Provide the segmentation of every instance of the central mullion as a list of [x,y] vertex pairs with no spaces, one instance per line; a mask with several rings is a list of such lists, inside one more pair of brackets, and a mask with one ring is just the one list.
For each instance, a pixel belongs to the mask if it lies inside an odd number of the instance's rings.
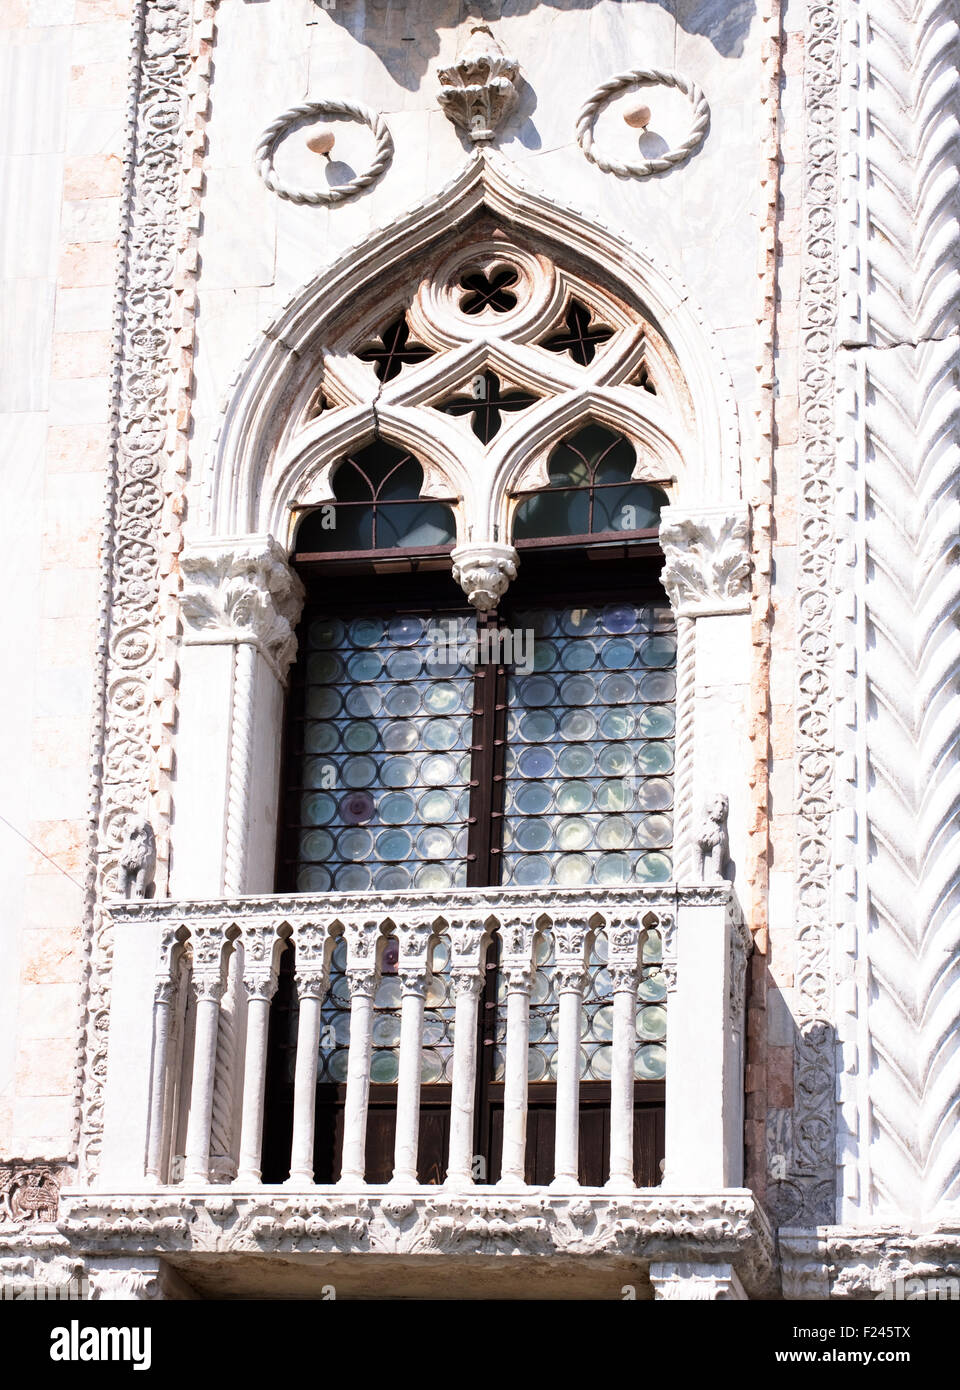
[[493,636],[499,631],[499,616],[494,612],[477,615],[477,659],[474,675],[474,700],[471,754],[471,785],[467,855],[467,885],[471,887],[498,886],[500,881],[506,715],[505,702],[505,668],[499,660],[500,644]]

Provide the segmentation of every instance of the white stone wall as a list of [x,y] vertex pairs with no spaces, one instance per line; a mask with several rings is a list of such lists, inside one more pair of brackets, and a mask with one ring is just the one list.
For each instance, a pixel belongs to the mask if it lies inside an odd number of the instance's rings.
[[129,0],[7,0],[0,9],[0,436],[4,495],[0,515],[0,576],[7,602],[0,730],[0,764],[4,768],[0,837],[0,1155],[64,1156],[73,1146],[81,914],[87,828],[91,708],[98,613],[98,563],[109,430],[110,361],[120,183],[125,127]]

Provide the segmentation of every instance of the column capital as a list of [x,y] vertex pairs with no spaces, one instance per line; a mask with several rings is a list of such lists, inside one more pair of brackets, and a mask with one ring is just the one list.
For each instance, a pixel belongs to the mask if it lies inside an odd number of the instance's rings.
[[180,565],[184,583],[180,606],[184,620],[184,645],[251,644],[260,652],[283,684],[298,647],[294,631],[304,602],[303,584],[287,562],[285,551],[268,535],[223,538],[188,545],[181,556]]
[[665,507],[661,514],[660,541],[666,560],[661,579],[677,617],[694,617],[749,612],[751,563],[750,552],[750,514],[747,504],[733,504],[728,507],[695,508]]
[[508,993],[530,993],[535,972],[535,962],[534,951],[537,932],[534,926],[526,922],[506,922],[500,927],[501,950],[500,973]]
[[450,972],[450,976],[454,997],[458,998],[462,996],[471,997],[479,997],[484,983],[483,976],[479,972],[477,967],[463,966],[465,967],[453,967]]

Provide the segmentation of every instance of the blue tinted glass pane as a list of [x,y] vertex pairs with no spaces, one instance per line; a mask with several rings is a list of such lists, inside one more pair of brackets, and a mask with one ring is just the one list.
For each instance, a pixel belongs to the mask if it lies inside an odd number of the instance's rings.
[[[503,885],[610,886],[661,881],[670,877],[672,840],[673,686],[664,680],[675,661],[674,619],[668,605],[620,602],[518,612],[516,627],[532,630],[534,672],[512,671],[508,677],[508,749],[506,753]],[[650,685],[648,666],[655,657],[659,680]]]
[[424,503],[388,503],[377,507],[376,545],[378,549],[405,548],[419,548],[451,544],[455,538],[455,522],[451,508],[443,503],[428,502]]
[[593,526],[593,532],[612,531],[637,531],[659,527],[660,510],[667,500],[662,491],[639,483],[628,483],[621,486],[600,488],[595,491]]
[[295,549],[302,554],[370,549],[373,544],[373,507],[361,505],[341,506],[331,503],[310,512],[304,519],[297,531]]
[[520,504],[515,515],[513,534],[514,540],[586,534],[589,523],[589,508],[588,493],[584,491],[555,492],[545,490],[525,498]]

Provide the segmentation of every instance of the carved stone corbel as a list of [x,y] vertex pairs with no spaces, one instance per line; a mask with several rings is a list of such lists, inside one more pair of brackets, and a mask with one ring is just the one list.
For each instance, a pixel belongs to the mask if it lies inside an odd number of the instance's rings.
[[459,547],[452,552],[453,578],[463,589],[470,603],[481,612],[493,609],[516,577],[519,561],[516,550],[512,546],[494,543],[482,543]]

